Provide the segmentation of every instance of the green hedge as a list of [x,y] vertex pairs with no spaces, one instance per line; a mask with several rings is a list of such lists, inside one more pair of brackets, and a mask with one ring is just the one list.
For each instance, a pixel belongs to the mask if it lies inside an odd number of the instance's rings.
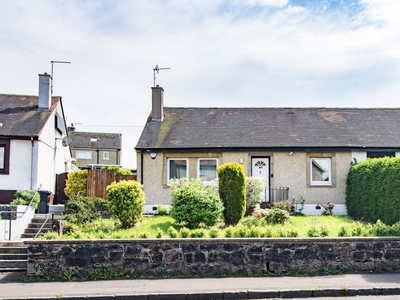
[[348,215],[354,218],[364,220],[370,222],[375,222],[379,219],[386,224],[391,225],[400,220],[400,158],[390,158],[387,157],[383,158],[369,159],[353,166],[350,170],[347,178],[346,197],[346,203]]
[[219,181],[219,194],[224,206],[224,220],[226,225],[236,225],[241,219],[244,215],[246,210],[246,196],[245,173],[243,165],[236,163],[228,163],[222,165],[217,169]]

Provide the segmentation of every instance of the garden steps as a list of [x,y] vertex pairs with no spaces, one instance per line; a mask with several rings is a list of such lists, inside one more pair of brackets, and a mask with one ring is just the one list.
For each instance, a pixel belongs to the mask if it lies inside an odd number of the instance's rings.
[[[21,238],[34,238],[42,226],[44,227],[40,230],[40,234],[43,234],[53,229],[53,226],[52,221],[57,219],[61,219],[63,215],[55,215],[51,216],[48,218],[49,214],[35,214],[33,218],[24,232],[21,236]],[[48,217],[46,224],[45,222]]]
[[23,271],[27,271],[27,248],[23,242],[8,241],[0,242],[0,272],[10,272]]

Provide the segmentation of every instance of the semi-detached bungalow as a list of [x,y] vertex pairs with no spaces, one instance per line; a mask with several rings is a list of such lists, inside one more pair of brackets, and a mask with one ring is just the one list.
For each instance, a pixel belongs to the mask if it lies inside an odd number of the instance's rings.
[[346,215],[345,196],[347,174],[352,164],[371,157],[400,156],[400,108],[318,108],[314,107],[294,108],[252,107],[244,108],[164,107],[164,91],[162,87],[152,87],[152,110],[136,147],[138,167],[138,181],[142,183],[147,197],[147,205],[153,206],[170,204],[169,179],[174,178],[201,178],[207,181],[217,178],[216,168],[223,163],[236,162],[243,164],[247,176],[261,177],[265,185],[263,201],[268,202],[284,199],[304,200],[304,213],[310,215],[321,214],[320,204],[334,203],[334,214]]

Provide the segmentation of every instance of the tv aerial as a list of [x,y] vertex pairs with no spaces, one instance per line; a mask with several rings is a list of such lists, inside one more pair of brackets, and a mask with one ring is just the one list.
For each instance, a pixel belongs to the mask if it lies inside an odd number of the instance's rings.
[[54,73],[53,75],[54,64],[71,64],[71,62],[69,61],[62,61],[52,60],[51,63],[51,94],[53,94],[53,89]]
[[154,87],[157,85],[155,84],[156,78],[156,73],[159,74],[159,71],[162,70],[167,70],[172,68],[166,67],[160,68],[157,64],[153,70],[153,79]]

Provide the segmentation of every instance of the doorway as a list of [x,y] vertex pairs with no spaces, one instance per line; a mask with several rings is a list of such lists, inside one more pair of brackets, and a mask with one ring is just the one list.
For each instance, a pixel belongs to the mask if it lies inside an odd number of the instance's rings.
[[268,157],[253,157],[251,161],[252,161],[252,177],[258,177],[262,179],[264,184],[264,195],[262,201],[265,202],[269,202],[270,200],[270,194],[269,190],[270,186],[270,158]]

